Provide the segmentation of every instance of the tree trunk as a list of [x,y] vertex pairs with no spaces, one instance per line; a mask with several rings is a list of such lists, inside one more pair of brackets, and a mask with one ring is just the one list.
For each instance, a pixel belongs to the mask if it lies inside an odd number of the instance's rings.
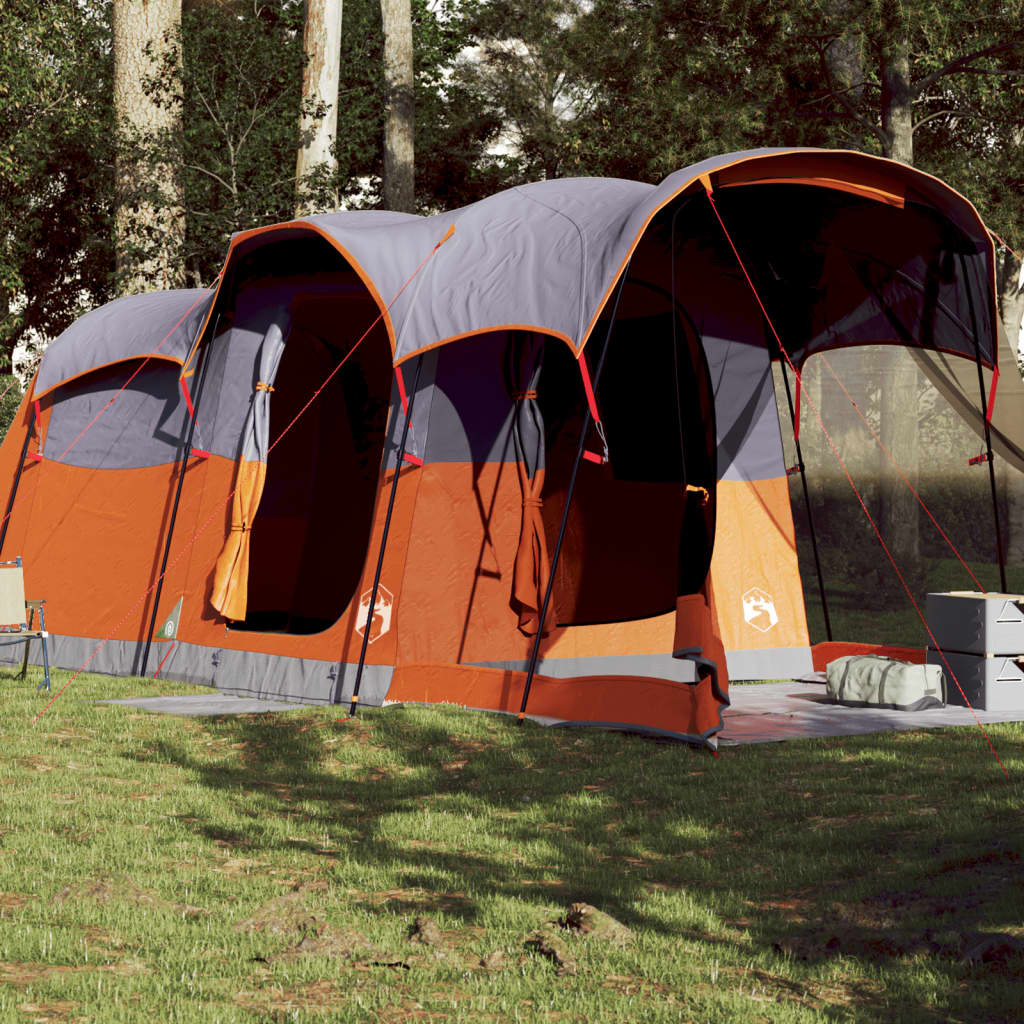
[[910,80],[910,66],[909,47],[905,40],[888,45],[882,52],[880,74],[882,91],[881,98],[882,107],[881,114],[882,127],[887,139],[884,149],[884,156],[909,164],[913,164],[913,127],[912,112],[913,92]]
[[845,0],[834,0],[831,7],[833,13],[839,20],[837,27],[842,33],[830,42],[825,51],[825,59],[834,88],[842,90],[851,101],[860,102],[864,96],[863,35],[855,4]]
[[[882,353],[882,375],[880,440],[909,480],[917,488],[919,470],[919,398],[921,390],[920,376],[915,361],[898,346],[887,346]],[[919,506],[916,498],[890,463],[884,452],[879,449],[880,505],[880,528],[885,541],[905,576],[914,570],[920,555],[919,532]]]
[[[883,367],[880,428],[880,439],[912,484],[917,487],[919,466],[919,414],[920,376],[916,363],[896,346],[887,349],[881,358]],[[882,128],[887,140],[884,149],[887,157],[909,164],[913,163],[912,87],[910,80],[909,44],[900,38],[883,46],[880,63]],[[919,505],[908,487],[891,466],[888,457],[879,450],[881,533],[905,575],[917,568],[920,555],[919,530]]]
[[381,0],[381,7],[384,37],[384,67],[387,96],[387,111],[384,146],[383,204],[386,209],[415,213],[414,174],[414,104],[413,45],[410,0]]
[[[117,175],[117,209],[114,221],[119,293],[128,294],[154,288],[177,288],[184,280],[181,256],[185,225],[182,190],[178,176],[181,141],[182,99],[180,89],[180,33],[182,0],[115,0],[113,7],[114,101],[118,132]],[[145,84],[159,76],[160,86]]]
[[303,182],[313,170],[324,165],[331,174],[337,170],[336,156],[330,150],[337,133],[337,119],[340,64],[343,0],[306,0],[304,39],[305,62],[302,87],[302,108],[300,112],[300,141],[296,163],[297,217],[336,208],[338,204],[337,194],[321,205],[304,195]]
[[[1016,361],[1009,365],[1004,365],[1007,361],[1001,360],[1000,371],[1004,374],[1020,372],[1019,351],[1021,324],[1024,317],[1024,289],[1021,277],[1021,264],[1013,254],[1001,249],[997,251],[997,291],[1001,323]],[[1006,539],[1006,557],[1008,564],[1017,565],[1024,563],[1024,475],[1008,465],[1007,461],[996,455],[995,465],[997,470],[999,489],[1005,497],[1006,509],[1006,521],[1003,525]]]

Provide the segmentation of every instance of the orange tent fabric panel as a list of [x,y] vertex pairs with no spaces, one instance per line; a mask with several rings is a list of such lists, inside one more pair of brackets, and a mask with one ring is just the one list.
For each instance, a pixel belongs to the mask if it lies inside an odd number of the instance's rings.
[[718,485],[717,531],[711,573],[721,637],[727,651],[808,646],[809,642],[787,477],[756,481],[721,480]]
[[[528,713],[565,721],[643,726],[689,736],[699,736],[721,726],[721,706],[711,695],[709,682],[694,686],[645,677],[595,676],[560,679],[537,675],[532,684]],[[486,668],[431,663],[400,666],[396,671],[388,695],[388,700],[426,703],[451,702],[465,707],[519,713],[526,673]]]

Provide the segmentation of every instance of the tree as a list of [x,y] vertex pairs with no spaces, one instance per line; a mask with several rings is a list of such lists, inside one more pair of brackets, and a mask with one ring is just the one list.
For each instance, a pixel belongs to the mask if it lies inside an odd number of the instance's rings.
[[[963,150],[988,163],[1007,127],[998,101],[987,84],[995,79],[1009,84],[1020,75],[1024,43],[1020,3],[985,0],[980,4],[905,2],[898,0],[823,0],[810,6],[800,31],[817,57],[822,87],[809,102],[822,121],[837,123],[856,148],[873,149],[901,162],[921,164],[945,177],[961,161],[949,159],[951,134],[966,136]],[[916,411],[920,383],[917,367],[894,350],[886,361],[886,401],[882,403],[881,439],[911,480],[916,481],[919,458],[919,423]],[[919,555],[919,512],[915,497],[889,469],[887,456],[881,452],[881,516],[884,534],[898,554],[913,560]]]
[[64,329],[76,316],[107,297],[112,260],[111,214],[112,118],[109,7],[99,2],[64,3],[41,0],[9,0],[0,6],[0,220],[0,373],[9,371],[16,346],[30,351]]
[[336,192],[325,204],[318,204],[308,193],[304,194],[303,184],[315,173],[332,179],[337,174],[337,161],[333,143],[337,134],[343,0],[307,0],[303,41],[304,55],[300,117],[300,139],[296,166],[297,200],[296,216],[324,209],[333,209],[339,204]]
[[[114,101],[117,133],[117,213],[115,218],[118,288],[123,293],[178,286],[183,280],[181,253],[185,224],[180,176],[182,105],[179,76],[173,73],[180,65],[181,0],[113,0]],[[159,151],[163,158],[154,164],[147,155]]]
[[387,111],[384,134],[383,204],[386,209],[408,212],[415,212],[414,155],[415,109],[414,88],[413,35],[410,0],[380,0],[384,42],[384,73],[387,101]]

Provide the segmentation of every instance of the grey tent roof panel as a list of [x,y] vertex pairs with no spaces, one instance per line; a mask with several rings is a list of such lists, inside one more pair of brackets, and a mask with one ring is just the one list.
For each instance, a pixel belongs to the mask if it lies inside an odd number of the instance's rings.
[[98,368],[131,359],[150,357],[183,363],[212,305],[214,292],[205,288],[154,292],[123,297],[91,311],[74,322],[45,351],[34,390],[34,397],[38,398],[62,384]]
[[[536,330],[564,339],[577,353],[582,349],[618,279],[655,215],[684,192],[702,190],[702,180],[726,186],[781,180],[843,185],[843,171],[861,176],[873,190],[897,200],[905,192],[933,206],[969,237],[983,256],[978,273],[989,272],[990,301],[978,333],[986,339],[996,321],[993,246],[973,205],[942,182],[909,166],[852,151],[809,149],[761,149],[713,157],[671,174],[658,185],[606,178],[579,178],[544,181],[513,188],[453,212],[427,217],[384,211],[356,211],[327,214],[243,232],[233,237],[225,269],[256,247],[312,231],[329,240],[351,264],[383,311],[397,363],[420,352],[462,337],[510,328]],[[155,354],[181,362],[212,306],[197,290],[136,295],[104,306],[73,324],[46,352],[36,390],[39,395],[91,368],[134,357]]]

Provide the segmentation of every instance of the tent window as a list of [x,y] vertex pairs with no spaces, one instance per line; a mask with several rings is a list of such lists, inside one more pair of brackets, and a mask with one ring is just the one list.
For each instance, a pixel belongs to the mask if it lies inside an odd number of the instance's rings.
[[[266,485],[252,529],[247,617],[229,626],[235,629],[310,635],[329,628],[341,615],[353,597],[363,571],[384,448],[391,382],[390,351],[383,329],[372,332],[268,455]],[[279,436],[359,337],[338,326],[337,303],[299,303],[277,375],[271,409],[270,441]],[[372,315],[347,318],[361,331]]]

